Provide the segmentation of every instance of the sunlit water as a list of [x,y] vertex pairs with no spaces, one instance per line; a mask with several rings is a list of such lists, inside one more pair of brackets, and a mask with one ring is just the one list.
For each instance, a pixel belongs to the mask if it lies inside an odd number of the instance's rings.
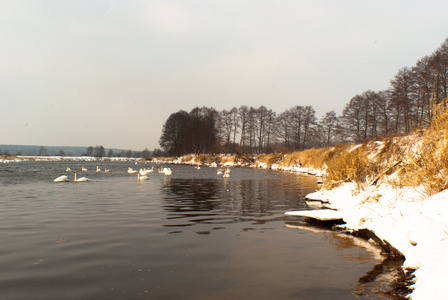
[[[217,175],[215,168],[172,165],[173,175],[167,176],[152,172],[149,180],[137,182],[137,175],[126,173],[128,166],[136,169],[158,165],[117,162],[68,163],[71,169],[92,180],[85,183],[54,183],[53,179],[61,175],[74,179],[72,172],[65,172],[67,162],[20,162],[0,165],[0,299],[355,299],[353,291],[359,288],[359,279],[365,276],[379,262],[371,253],[354,245],[353,239],[328,231],[315,232],[307,229],[288,227],[284,211],[308,208],[302,196],[317,189],[316,180],[310,176],[282,172],[244,168],[232,168],[230,179]],[[111,168],[111,173],[95,172],[95,166]],[[88,171],[81,172],[81,165],[87,166]]]

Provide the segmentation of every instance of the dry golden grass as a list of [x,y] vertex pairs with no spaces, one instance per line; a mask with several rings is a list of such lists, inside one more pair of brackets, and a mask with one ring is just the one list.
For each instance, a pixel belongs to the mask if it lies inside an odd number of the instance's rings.
[[194,157],[194,162],[197,163],[203,164],[207,163],[209,164],[217,161],[217,157],[215,155],[205,154],[201,154]]
[[421,138],[421,152],[417,155],[412,164],[408,166],[404,177],[406,182],[409,181],[409,185],[423,185],[428,194],[432,194],[437,193],[448,188],[448,111],[446,108],[446,99],[442,103],[435,105],[433,111],[433,119],[430,127],[425,130]]
[[188,163],[192,161],[193,159],[194,161],[194,155],[190,155],[192,154],[188,155],[185,155],[181,157],[180,158],[181,162],[184,163]]
[[157,157],[157,161],[158,161],[162,163],[168,163],[173,161],[176,160],[176,157]]
[[224,155],[226,156],[221,156],[220,159],[220,164],[231,163],[237,162],[236,161],[236,156],[234,155]]
[[331,148],[321,148],[319,149],[309,149],[302,151],[297,151],[284,155],[283,158],[279,164],[280,166],[287,167],[293,165],[299,165],[305,167],[310,167],[318,169],[323,168],[325,162],[325,158],[328,154]]
[[280,162],[282,158],[282,154],[280,153],[272,153],[270,154],[261,154],[257,156],[256,160],[261,163],[265,163],[269,165],[270,164],[274,164]]
[[368,169],[368,162],[363,152],[361,147],[357,147],[350,151],[346,149],[342,151],[333,152],[331,156],[326,162],[327,168],[327,175],[324,182],[326,188],[331,188],[336,186],[344,182],[353,181],[358,183],[365,181],[366,173]]
[[[435,106],[433,112],[433,121],[430,127],[415,132],[409,135],[388,137],[375,141],[370,141],[357,145],[338,145],[323,154],[327,172],[324,185],[325,188],[332,188],[344,182],[354,182],[358,184],[376,184],[384,179],[389,175],[395,175],[388,178],[386,182],[399,186],[424,186],[427,194],[433,194],[448,188],[448,112],[444,103]],[[317,167],[319,163],[315,163]]]

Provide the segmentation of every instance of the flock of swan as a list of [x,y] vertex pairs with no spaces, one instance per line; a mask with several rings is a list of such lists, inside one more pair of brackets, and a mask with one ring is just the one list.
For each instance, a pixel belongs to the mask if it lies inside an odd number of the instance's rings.
[[[148,174],[154,172],[154,166],[150,169],[146,169],[141,168],[139,171],[135,170],[130,167],[128,167],[127,173],[132,174],[137,173],[137,178],[139,181],[149,179]],[[74,177],[73,181],[76,182],[86,182],[90,181],[90,179],[86,177],[77,178],[77,173],[75,170],[73,173]],[[71,181],[67,175],[62,175],[53,180],[55,182],[67,182]],[[171,175],[172,173],[171,169],[169,168],[159,168],[158,172],[167,175]],[[83,166],[82,165],[81,170],[82,172],[87,171],[89,170]],[[107,173],[112,171],[111,170],[106,167],[103,171]],[[68,165],[66,168],[66,172],[68,172],[72,171],[70,167]],[[96,166],[96,172],[102,172],[102,170],[98,167],[100,166]]]
[[230,170],[228,166],[227,169],[218,169],[217,174],[218,175],[222,175],[222,173],[224,178],[230,177]]
[[[77,172],[75,171],[73,172],[74,176],[74,182],[85,182],[90,181],[90,179],[86,177],[77,178]],[[66,175],[62,175],[53,180],[55,182],[66,182],[70,181]]]
[[[73,173],[74,177],[73,181],[76,182],[86,182],[90,181],[90,179],[86,177],[82,177],[78,178],[77,176],[77,172],[75,170]],[[70,180],[67,175],[62,175],[53,180],[55,182],[69,182]],[[70,167],[68,165],[66,168],[66,172],[68,172],[72,171]],[[87,171],[87,169],[83,166],[82,165],[81,171]],[[101,171],[97,165],[96,170],[96,172],[100,172]],[[106,167],[105,172],[109,172],[110,170],[109,171]]]
[[[148,174],[153,173],[154,171],[154,166],[150,169],[142,169],[141,167],[139,171],[135,170],[130,167],[128,167],[127,173],[132,174],[137,173],[137,181],[144,180],[149,180]],[[223,175],[224,178],[230,177],[230,170],[228,166],[227,169],[219,168],[216,175]],[[158,167],[158,174],[171,175],[172,173],[171,168],[163,167]],[[86,177],[82,177],[78,178],[76,170],[73,173],[74,177],[73,182],[87,182],[91,180]],[[55,182],[69,182],[70,180],[67,175],[62,175],[53,180]],[[96,172],[103,172],[99,167],[100,166],[96,166]],[[89,171],[83,165],[80,171]],[[66,172],[72,171],[70,167],[67,165]],[[106,168],[103,171],[107,173],[112,171]],[[200,169],[199,165],[194,169]]]

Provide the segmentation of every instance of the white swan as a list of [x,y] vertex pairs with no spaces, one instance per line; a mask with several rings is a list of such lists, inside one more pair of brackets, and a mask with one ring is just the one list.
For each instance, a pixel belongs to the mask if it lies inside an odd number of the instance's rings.
[[147,170],[147,173],[150,173],[154,172],[154,167],[150,168],[152,169]]
[[66,182],[70,181],[66,175],[62,175],[64,176],[60,176],[52,181],[56,182]]
[[144,176],[146,176],[148,172],[146,169],[144,169],[140,168],[139,173],[139,175]]
[[147,180],[150,178],[148,176],[144,175],[140,175],[140,173],[137,173],[137,177],[138,181],[143,180]]
[[230,177],[230,170],[228,166],[226,171],[225,169],[225,171],[223,177],[225,178]]
[[96,168],[96,172],[101,172],[101,170],[97,165]]
[[67,166],[66,169],[66,171],[71,171],[71,170],[69,166]]
[[163,173],[166,175],[171,175],[172,173],[171,169],[169,168],[164,168],[162,172]]
[[87,170],[83,165],[82,167],[82,171],[87,171]]
[[138,172],[138,171],[131,169],[133,168],[128,167],[128,168],[127,172],[131,174],[134,173]]
[[80,177],[82,178],[77,179],[76,171],[72,174],[74,174],[74,182],[83,182],[90,181],[90,179],[85,177]]
[[107,173],[107,172],[111,172],[111,170],[107,169],[107,168],[106,166],[104,171]]

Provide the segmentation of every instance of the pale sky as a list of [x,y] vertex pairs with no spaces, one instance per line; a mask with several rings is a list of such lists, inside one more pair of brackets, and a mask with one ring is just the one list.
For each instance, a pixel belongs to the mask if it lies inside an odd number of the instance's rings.
[[0,144],[44,145],[49,146],[99,146],[137,150],[157,148],[163,125],[169,115],[182,109],[188,111],[197,106],[213,107],[219,110],[245,105],[257,107],[263,105],[279,113],[296,105],[312,105],[320,117],[332,109],[340,114],[351,98],[368,90],[380,91],[389,88],[389,83],[401,68],[414,66],[418,60],[436,50],[448,36],[448,0],[369,0],[247,0],[200,0],[122,1],[90,0],[54,1],[28,0],[0,0]]

